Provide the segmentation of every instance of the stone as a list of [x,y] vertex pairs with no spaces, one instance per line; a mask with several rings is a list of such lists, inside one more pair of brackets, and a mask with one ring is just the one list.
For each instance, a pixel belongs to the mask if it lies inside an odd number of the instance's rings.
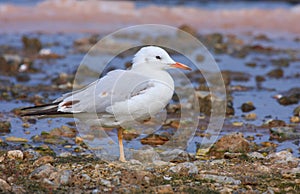
[[22,37],[23,47],[26,52],[32,53],[30,54],[35,54],[39,52],[42,48],[42,44],[40,40],[37,38],[31,38],[27,36],[23,35],[25,36]]
[[174,192],[171,185],[169,184],[165,185],[156,186],[154,189],[154,192],[160,194],[173,194]]
[[244,138],[242,133],[232,133],[234,134],[229,134],[222,137],[216,142],[210,151],[211,153],[216,152],[242,152],[240,153],[248,152],[250,149],[250,142],[246,139]]
[[297,106],[293,111],[293,115],[296,116],[300,116],[300,106]]
[[50,164],[45,164],[37,168],[29,175],[29,179],[37,180],[41,180],[45,178],[48,178],[51,174],[52,173],[57,171],[55,167],[54,167]]
[[72,175],[72,171],[70,170],[64,170],[61,172],[60,173],[59,183],[62,185],[67,185],[71,182],[70,181]]
[[291,127],[273,127],[270,129],[270,133],[271,139],[285,140],[292,139],[299,139],[300,137],[300,132],[297,132],[295,128]]
[[278,79],[283,77],[284,75],[284,73],[282,69],[281,68],[277,68],[275,69],[274,69],[268,72],[267,75],[269,77]]
[[26,150],[22,153],[24,153],[24,158],[27,159],[31,160],[35,160],[40,157],[40,154],[34,150],[33,149],[30,149]]
[[266,158],[267,159],[269,159],[276,163],[286,163],[290,162],[295,163],[293,162],[298,163],[299,163],[299,158],[294,157],[292,153],[284,150],[285,151],[282,151],[274,153],[269,154]]
[[11,137],[7,137],[4,139],[8,142],[28,142],[28,139],[18,137],[10,136]]
[[54,158],[51,156],[44,156],[36,160],[33,164],[35,166],[39,166],[49,163],[53,163],[54,162]]
[[11,159],[15,159],[16,161],[16,159],[23,160],[24,156],[23,152],[20,150],[11,150],[7,152],[7,157]]
[[186,173],[187,171],[188,175],[191,175],[198,174],[198,169],[196,165],[190,162],[183,162],[185,163],[180,163],[175,166],[172,166],[169,170],[170,172],[178,174],[179,173]]
[[[189,25],[184,24],[180,26],[179,27],[178,29],[188,33],[191,34],[191,35],[196,37],[197,35],[197,30],[191,26]],[[178,32],[178,35],[180,35],[180,32]]]
[[110,181],[102,178],[100,180],[101,185],[108,187],[111,187],[112,186]]
[[300,117],[298,116],[293,116],[290,118],[290,122],[293,123],[299,123],[300,121]]
[[161,153],[160,152],[160,156],[164,161],[179,162],[177,163],[191,161],[192,158],[191,158],[190,154],[183,150],[179,149],[174,149],[169,151],[165,151]]
[[0,191],[5,192],[3,193],[7,193],[11,191],[12,187],[4,180],[0,178]]
[[297,104],[299,100],[293,96],[284,96],[282,97],[277,100],[279,104],[286,106],[289,105],[293,104]]
[[249,112],[256,109],[256,108],[253,104],[252,102],[245,102],[247,103],[243,103],[241,107],[241,110],[244,112]]
[[258,152],[250,152],[252,153],[248,153],[247,155],[249,158],[258,159],[263,159],[266,157],[262,156],[264,155]]
[[255,113],[248,113],[250,114],[246,114],[245,117],[246,120],[256,120],[257,116]]
[[11,123],[8,121],[0,121],[0,133],[8,133],[12,132],[10,131],[11,127]]
[[137,150],[133,152],[133,158],[142,162],[153,162],[155,160],[160,160],[160,156],[159,155],[154,149],[150,147],[150,148],[142,150]]
[[239,180],[237,180],[231,177],[225,176],[213,175],[209,174],[205,174],[201,176],[204,176],[202,177],[206,179],[215,181],[219,183],[232,184],[237,185],[241,184],[241,181]]

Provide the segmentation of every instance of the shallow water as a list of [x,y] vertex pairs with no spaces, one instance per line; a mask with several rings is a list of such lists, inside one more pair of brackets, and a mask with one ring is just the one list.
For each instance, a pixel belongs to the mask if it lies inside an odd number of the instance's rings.
[[[72,88],[61,89],[54,87],[44,89],[40,86],[48,86],[53,84],[52,79],[63,73],[74,75],[85,54],[74,47],[73,41],[95,34],[104,35],[118,28],[135,24],[159,22],[175,26],[183,24],[189,24],[203,34],[208,34],[212,32],[222,32],[225,42],[230,37],[235,36],[249,46],[258,45],[266,49],[270,48],[272,52],[250,52],[244,57],[235,57],[227,53],[214,55],[220,69],[233,71],[246,72],[251,75],[249,81],[232,81],[230,86],[244,86],[249,88],[245,91],[232,91],[235,116],[226,119],[227,126],[223,128],[221,135],[236,132],[243,132],[246,137],[261,134],[263,136],[256,137],[254,142],[258,144],[262,142],[270,141],[270,134],[269,129],[262,129],[258,127],[270,119],[280,119],[289,124],[293,110],[298,104],[282,106],[272,97],[299,86],[300,60],[300,49],[299,38],[300,28],[299,24],[300,12],[299,5],[275,2],[246,2],[213,4],[215,3],[198,3],[194,1],[183,5],[166,2],[163,6],[146,2],[123,2],[117,6],[112,2],[103,2],[102,6],[86,1],[73,1],[69,0],[64,3],[60,1],[38,1],[32,0],[25,3],[18,1],[0,1],[0,45],[11,46],[13,51],[22,55],[22,44],[21,39],[23,35],[40,38],[44,48],[50,48],[52,52],[65,56],[61,59],[34,59],[33,67],[40,70],[36,73],[28,73],[30,80],[25,82],[19,82],[14,75],[10,76],[0,74],[0,80],[8,87],[19,85],[38,89],[21,92],[28,93],[28,97],[41,96],[43,103],[48,103],[64,93],[72,90]],[[41,143],[33,143],[31,137],[61,126],[73,120],[72,118],[47,118],[37,120],[36,124],[31,124],[29,128],[24,128],[22,119],[12,113],[12,109],[34,105],[31,101],[24,99],[13,99],[9,100],[1,99],[0,105],[1,120],[9,120],[12,125],[10,134],[1,134],[0,138],[4,139],[8,136],[25,137],[35,146]],[[288,67],[282,67],[284,74],[283,78],[278,79],[265,77],[266,73],[277,67],[271,64],[273,59],[288,58],[295,57]],[[250,121],[246,121],[240,108],[243,103],[251,100],[257,108],[252,112],[257,115],[257,119]],[[280,142],[271,140],[278,145],[277,150],[291,148],[296,156],[300,156],[299,143],[295,140],[288,140]],[[131,60],[132,55],[113,58],[110,69],[119,68],[124,68],[124,64]],[[125,141],[125,147],[136,149],[143,146],[139,140],[147,135],[142,135],[130,141]],[[188,152],[195,153],[197,146],[203,139],[196,135],[187,147]],[[128,34],[123,37],[125,43],[131,44],[146,37],[136,36],[132,34]],[[101,63],[106,63],[112,56],[107,52],[103,57],[94,59]],[[193,66],[184,56],[174,55],[174,59]],[[267,78],[259,86],[254,78],[259,75]],[[116,142],[116,130],[106,132],[112,140]],[[244,123],[243,127],[232,127],[227,123],[240,122]],[[50,145],[58,153],[64,150],[63,146]],[[87,84],[98,77],[92,76],[83,83]],[[95,5],[99,6],[97,10],[89,13],[89,9]],[[256,38],[261,34],[265,34],[269,40]],[[84,9],[85,19],[76,13]],[[256,63],[256,67],[250,67],[245,64],[249,62]],[[92,143],[104,144],[100,139]],[[199,83],[194,81],[194,86],[198,87]],[[63,10],[57,14],[56,9]],[[296,124],[296,129],[299,130],[299,124]],[[68,9],[68,15],[63,11]],[[38,30],[47,33],[37,33]],[[14,3],[10,6],[6,3]],[[204,18],[210,18],[209,22]],[[162,133],[162,129],[156,133]]]
[[[254,142],[258,144],[269,141],[270,133],[268,129],[259,129],[259,126],[270,119],[279,119],[288,123],[294,109],[297,105],[282,106],[272,97],[299,85],[299,78],[294,75],[300,72],[300,64],[299,59],[293,62],[287,67],[283,67],[285,73],[284,77],[279,79],[269,78],[258,88],[255,79],[255,75],[264,75],[274,67],[270,62],[271,59],[278,57],[286,57],[285,54],[276,56],[262,54],[258,55],[250,54],[245,58],[237,58],[224,54],[215,54],[215,57],[221,70],[228,70],[246,72],[250,74],[250,81],[235,81],[231,82],[230,86],[240,85],[250,87],[245,91],[233,91],[235,115],[231,118],[226,118],[226,123],[237,122],[243,122],[244,126],[240,128],[224,127],[221,133],[223,135],[234,132],[243,132],[245,136],[254,136],[257,134],[264,134],[262,136],[255,138]],[[40,69],[41,71],[37,73],[30,73],[30,81],[26,82],[18,82],[14,76],[5,76],[1,75],[0,79],[8,80],[9,84],[18,85],[23,85],[33,87],[39,87],[42,85],[49,85],[53,84],[51,80],[60,73],[64,72],[70,75],[75,73],[85,53],[75,51],[72,45],[73,40],[84,37],[90,34],[51,34],[31,34],[31,36],[40,38],[44,44],[49,44],[53,53],[58,53],[66,57],[62,59],[49,59],[51,60],[38,59],[34,61],[33,67]],[[18,99],[6,101],[1,99],[1,104],[0,111],[3,115],[1,120],[8,120],[12,123],[11,133],[7,134],[2,134],[2,139],[8,136],[24,137],[32,141],[31,137],[41,134],[42,131],[49,131],[55,127],[59,127],[73,120],[72,118],[46,118],[37,120],[36,124],[32,124],[29,128],[22,127],[23,122],[20,118],[15,116],[11,111],[13,109],[33,105],[30,102]],[[58,97],[62,94],[72,90],[70,89],[55,89],[51,91],[45,91],[41,90],[36,93],[28,92],[29,96],[39,95],[44,97],[43,102],[47,103]],[[21,50],[22,45],[20,41],[22,34],[1,34],[0,45],[9,45]],[[299,58],[300,48],[295,48],[295,40],[283,37],[279,39],[272,39],[270,44],[274,43],[275,48],[293,49],[297,54]],[[244,113],[240,109],[241,104],[248,101],[252,101],[257,109],[251,112],[257,113],[257,119],[250,121],[246,121],[243,117]],[[299,145],[293,140],[288,140],[281,142],[271,140],[278,145],[277,150],[291,148],[296,156],[299,156]],[[113,68],[124,68],[124,64],[129,61],[132,56],[118,57],[111,62]],[[142,135],[130,141],[125,141],[125,147],[135,149],[143,147],[139,140],[147,135]],[[201,137],[195,136],[187,147],[188,151],[194,153],[202,139]],[[191,63],[187,59],[181,56],[173,55],[175,59],[184,63]],[[107,133],[110,138],[116,142],[116,129]],[[257,67],[249,67],[244,64],[249,61],[258,63]],[[63,151],[63,147],[52,145],[50,146],[59,153]],[[241,37],[246,41],[251,39],[253,35]],[[92,143],[104,144],[100,138],[99,139]],[[261,42],[256,40],[255,44],[264,44],[264,41]],[[276,47],[276,42],[281,42],[280,46]],[[49,43],[57,42],[60,44],[50,44]],[[162,133],[159,129],[156,133]],[[196,87],[199,83],[194,82]],[[41,143],[32,143],[33,144],[39,145]]]

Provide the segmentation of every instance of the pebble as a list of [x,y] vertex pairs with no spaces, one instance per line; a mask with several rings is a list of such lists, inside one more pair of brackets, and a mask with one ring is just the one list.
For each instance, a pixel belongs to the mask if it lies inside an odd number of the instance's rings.
[[167,162],[160,160],[154,160],[153,163],[154,166],[165,166],[169,165],[169,162]]
[[262,156],[264,155],[258,152],[249,152],[251,153],[247,153],[247,156],[250,158],[259,159],[263,159],[266,157]]
[[39,166],[49,163],[53,163],[54,162],[54,158],[51,156],[44,156],[36,160],[33,164],[35,166]]
[[189,175],[198,174],[198,169],[196,165],[190,162],[186,162],[178,164],[177,165],[170,168],[169,171],[173,173],[179,173],[183,171],[187,171]]
[[0,191],[5,192],[3,193],[10,192],[12,188],[5,180],[4,180],[0,178]]
[[300,116],[300,106],[297,106],[293,111],[294,116]]
[[241,181],[239,180],[237,180],[231,177],[226,176],[222,176],[216,175],[204,174],[206,175],[201,175],[206,179],[207,179],[215,181],[219,183],[232,184],[237,185],[241,184]]
[[293,123],[299,123],[300,121],[300,117],[298,116],[293,116],[290,118],[290,122]]
[[243,103],[241,107],[241,110],[244,112],[249,112],[256,109],[252,102],[245,102],[247,103]]
[[128,162],[132,165],[142,165],[142,163],[138,160],[132,159]]
[[248,113],[250,114],[246,114],[245,117],[246,120],[253,120],[257,119],[257,115],[254,113]]
[[138,150],[133,152],[133,158],[142,162],[152,162],[156,160],[160,160],[160,156],[158,154],[154,149],[150,147],[149,149],[142,150]]
[[0,133],[10,133],[11,125],[12,124],[8,121],[0,121]]
[[41,180],[50,176],[51,174],[52,173],[57,171],[55,167],[54,167],[50,164],[45,164],[37,168],[29,175],[29,179],[40,180]]
[[65,185],[66,185],[70,183],[71,175],[72,175],[72,171],[70,170],[63,170],[61,173],[59,181],[60,184]]
[[161,153],[160,152],[160,156],[164,161],[179,162],[186,162],[191,160],[191,158],[190,154],[183,150],[179,149],[174,149],[169,151],[165,151]]
[[154,192],[160,194],[173,194],[174,192],[171,185],[169,184],[165,185],[156,186],[154,189]]
[[282,69],[281,68],[277,68],[275,69],[274,69],[268,72],[267,75],[269,77],[278,79],[283,77],[284,75],[284,73]]
[[112,186],[110,181],[102,178],[101,177],[100,182],[103,186],[110,187]]
[[11,159],[16,159],[23,160],[24,156],[23,152],[20,150],[11,150],[7,152],[7,157]]
[[70,152],[63,152],[59,154],[58,157],[63,157],[63,158],[72,156],[72,153]]
[[299,163],[299,158],[294,157],[292,153],[284,150],[284,151],[277,152],[269,154],[266,158],[271,160],[275,162],[276,163],[282,163],[295,162]]
[[299,100],[293,96],[284,96],[282,97],[278,99],[277,98],[278,103],[285,106],[293,104],[297,104]]
[[300,137],[300,132],[297,132],[295,128],[291,127],[272,127],[270,130],[271,136],[272,138],[277,139],[283,140],[292,139],[299,139]]
[[210,151],[211,152],[248,152],[250,149],[250,142],[246,139],[244,137],[242,133],[232,133],[234,134],[229,134],[222,137],[216,142]]
[[11,137],[7,137],[4,139],[8,142],[28,142],[28,139],[18,137],[10,136]]

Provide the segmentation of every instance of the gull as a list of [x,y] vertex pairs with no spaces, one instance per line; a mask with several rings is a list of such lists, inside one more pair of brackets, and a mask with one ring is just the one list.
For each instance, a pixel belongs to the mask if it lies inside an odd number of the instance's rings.
[[180,68],[186,70],[191,70],[191,68],[181,63],[174,61],[164,49],[156,46],[147,46],[140,49],[135,55],[132,61],[132,67],[128,70],[123,70],[119,69],[108,72],[105,76],[97,80],[83,88],[63,95],[49,104],[24,108],[22,110],[22,116],[40,116],[55,115],[62,116],[70,114],[77,115],[77,114],[96,113],[100,124],[105,127],[118,128],[119,160],[123,162],[126,161],[123,148],[123,140],[122,130],[124,126],[128,126],[131,123],[144,121],[152,117],[166,107],[173,95],[174,91],[174,81],[167,70],[173,68]]

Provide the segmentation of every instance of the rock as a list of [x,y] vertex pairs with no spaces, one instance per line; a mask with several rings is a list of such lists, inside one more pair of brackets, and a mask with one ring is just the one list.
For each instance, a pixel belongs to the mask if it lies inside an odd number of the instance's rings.
[[23,36],[22,38],[23,46],[24,50],[28,53],[32,54],[36,54],[42,49],[42,45],[39,39],[37,38],[30,38],[27,36]]
[[256,82],[261,82],[266,81],[265,77],[263,76],[259,76],[259,75],[255,77]]
[[298,116],[293,116],[290,118],[290,122],[293,123],[299,123],[300,121],[300,117]]
[[244,112],[249,112],[256,109],[252,102],[245,102],[247,103],[243,103],[241,107],[241,110]]
[[[178,29],[188,33],[195,37],[197,36],[197,30],[191,26],[189,25],[183,24],[185,25],[181,25]],[[181,34],[180,30],[177,34],[180,36],[180,32]]]
[[26,150],[22,153],[24,153],[24,158],[27,159],[31,160],[35,160],[40,157],[40,154],[34,150],[33,149],[30,149]]
[[154,160],[153,163],[154,166],[157,166],[162,167],[160,166],[165,166],[169,165],[169,162],[167,162],[160,160]]
[[175,166],[172,167],[168,170],[171,172],[176,174],[180,174],[180,173],[184,174],[193,175],[198,174],[198,169],[196,165],[190,162],[183,162],[185,163],[180,163]]
[[283,140],[292,139],[299,139],[300,137],[300,132],[297,132],[295,128],[289,127],[274,127],[270,129],[271,137],[271,139]]
[[165,185],[156,186],[154,189],[154,192],[158,194],[173,194],[174,192],[171,185],[169,184]]
[[43,165],[37,168],[29,175],[29,179],[38,180],[42,180],[49,177],[51,174],[52,173],[57,171],[56,168],[49,164],[44,164],[46,165]]
[[289,65],[289,59],[286,59],[282,58],[280,59],[275,59],[271,61],[274,66],[281,67],[288,67]]
[[204,176],[202,177],[206,179],[215,181],[219,183],[228,184],[232,184],[237,185],[241,184],[241,181],[239,180],[237,180],[231,177],[225,176],[213,175],[207,174],[201,175]]
[[156,134],[151,134],[146,137],[140,140],[142,144],[155,145],[162,145],[166,143],[169,139],[168,137]]
[[279,104],[283,105],[287,106],[285,105],[297,104],[299,100],[296,98],[292,96],[284,96],[282,97],[277,100]]
[[234,134],[229,134],[222,137],[216,142],[210,151],[211,154],[215,154],[227,152],[236,153],[244,153],[249,151],[250,149],[250,142],[246,139],[244,138],[242,133],[232,133]]
[[13,185],[12,188],[12,193],[17,194],[21,194],[26,193],[26,192],[23,186]]
[[11,191],[12,187],[4,180],[0,178],[0,191],[1,191],[5,193],[9,193]]
[[51,156],[44,156],[36,160],[33,164],[35,166],[39,166],[49,163],[53,163],[54,162],[54,158]]
[[248,153],[247,155],[249,158],[258,159],[263,159],[266,157],[262,156],[264,155],[258,152],[250,152],[252,153]]
[[12,132],[10,131],[11,127],[11,123],[8,121],[0,121],[0,133],[8,133]]
[[294,116],[300,116],[300,106],[297,106],[293,111]]
[[24,156],[23,152],[20,150],[11,150],[7,152],[7,157],[11,159],[15,159],[16,161],[16,159],[23,160]]
[[16,80],[19,82],[27,82],[31,80],[29,79],[31,79],[29,74],[25,73],[18,73],[16,76]]
[[174,149],[169,151],[165,151],[161,153],[160,152],[160,157],[165,161],[177,162],[180,163],[190,161],[194,159],[190,156],[190,154],[183,150],[179,149]]
[[245,119],[250,121],[251,120],[256,120],[257,116],[255,113],[250,113],[245,115]]
[[282,127],[286,126],[286,123],[282,120],[270,120],[266,122],[262,125],[264,126],[273,127],[278,127],[282,126]]
[[63,126],[59,128],[55,128],[50,131],[49,134],[53,136],[60,136],[72,138],[76,137],[76,134],[77,132],[75,128],[73,128],[63,125]]
[[142,163],[138,160],[132,159],[128,162],[132,165],[142,165]]
[[276,163],[284,163],[284,164],[289,162],[294,163],[299,163],[299,158],[294,157],[292,153],[287,151],[279,151],[281,152],[272,153],[267,156],[266,159],[270,159],[272,161]]
[[276,68],[278,69],[274,69],[267,73],[267,76],[273,78],[277,78],[275,79],[282,78],[284,75],[284,73],[282,69],[280,68]]
[[84,173],[82,174],[81,175],[81,179],[85,181],[85,182],[89,182],[91,179],[92,178],[88,175]]
[[64,158],[72,156],[72,153],[70,152],[66,152],[68,151],[60,153],[58,157],[60,157]]
[[60,172],[59,183],[59,184],[64,185],[68,185],[70,182],[72,174],[72,171],[70,170],[64,170]]
[[150,148],[143,150],[137,150],[133,152],[133,158],[142,162],[152,162],[156,160],[160,160],[160,156],[158,154],[154,149],[150,147]]
[[110,181],[102,178],[100,180],[101,185],[108,187],[111,187],[112,186]]
[[17,137],[11,136],[12,137],[7,137],[4,139],[8,142],[28,142],[28,140],[24,138]]
[[248,73],[243,72],[239,71],[233,71],[225,70],[221,72],[223,77],[229,78],[230,81],[228,82],[235,81],[242,82],[246,82],[250,80],[252,76]]

